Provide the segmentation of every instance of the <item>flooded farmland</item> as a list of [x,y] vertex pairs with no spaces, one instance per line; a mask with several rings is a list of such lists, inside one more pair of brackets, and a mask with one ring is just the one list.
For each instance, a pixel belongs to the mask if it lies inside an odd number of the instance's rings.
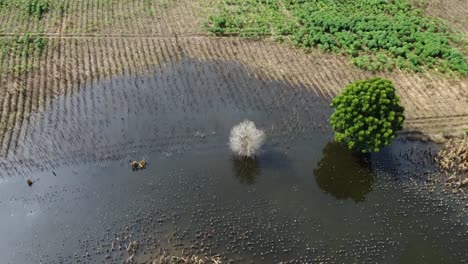
[[[390,146],[364,159],[357,157],[333,141],[328,119],[331,111],[327,97],[316,93],[317,89],[269,79],[236,62],[198,60],[183,56],[141,74],[129,74],[83,84],[79,89],[49,100],[45,111],[32,114],[28,127],[19,133],[18,143],[11,145],[0,163],[0,211],[2,222],[0,248],[4,263],[122,263],[130,258],[137,263],[147,263],[164,255],[219,256],[224,263],[415,263],[462,263],[467,261],[467,224],[466,200],[443,194],[431,178],[439,174],[432,161],[439,146],[399,138]],[[234,160],[227,145],[230,127],[245,119],[250,119],[267,132],[266,144],[257,159],[249,161]],[[131,171],[130,161],[146,159],[149,164],[145,170]],[[26,179],[32,179],[32,186],[26,185]],[[134,240],[139,246],[129,249]]]

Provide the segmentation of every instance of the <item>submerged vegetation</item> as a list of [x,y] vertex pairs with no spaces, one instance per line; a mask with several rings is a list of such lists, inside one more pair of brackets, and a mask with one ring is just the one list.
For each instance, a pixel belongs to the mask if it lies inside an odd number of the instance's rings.
[[373,78],[365,80],[359,80],[348,85],[341,94],[334,98],[331,105],[334,109],[330,122],[335,132],[335,140],[346,144],[348,148],[365,153],[372,152],[377,152],[383,147],[389,144],[396,136],[396,131],[401,130],[404,120],[404,109],[400,104],[399,98],[395,92],[395,88],[391,81],[379,78]]
[[210,16],[207,25],[208,30],[218,35],[226,35],[237,34],[243,37],[257,38],[267,36],[273,36],[279,40],[288,40],[298,47],[307,48],[318,48],[324,51],[347,55],[357,67],[371,71],[399,69],[418,71],[425,69],[435,69],[441,72],[447,72],[458,73],[463,75],[468,73],[468,63],[462,52],[455,47],[460,40],[456,40],[456,36],[442,21],[422,15],[422,11],[412,6],[408,0],[396,0],[392,1],[378,0],[334,1],[317,0],[313,1],[294,0],[223,0],[218,13]]

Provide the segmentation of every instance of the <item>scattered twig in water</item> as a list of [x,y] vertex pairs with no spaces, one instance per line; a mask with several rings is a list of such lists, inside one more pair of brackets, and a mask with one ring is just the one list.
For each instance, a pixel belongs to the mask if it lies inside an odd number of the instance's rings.
[[213,257],[201,256],[192,255],[184,257],[181,257],[164,255],[154,260],[153,260],[152,264],[199,264],[203,263],[204,264],[221,264],[222,262],[220,257],[218,256]]

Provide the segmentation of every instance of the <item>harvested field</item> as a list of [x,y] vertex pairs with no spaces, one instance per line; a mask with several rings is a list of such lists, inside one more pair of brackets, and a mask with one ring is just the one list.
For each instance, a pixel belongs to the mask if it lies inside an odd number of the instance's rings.
[[[468,78],[450,78],[434,72],[420,73],[391,72],[373,73],[357,69],[346,58],[316,51],[307,53],[267,39],[255,41],[231,37],[218,38],[208,34],[202,27],[216,0],[145,1],[127,0],[50,0],[51,8],[38,19],[25,15],[23,10],[0,7],[0,39],[9,46],[26,33],[48,41],[40,53],[34,41],[22,43],[21,49],[8,49],[0,58],[0,217],[6,221],[0,228],[0,251],[7,263],[100,263],[121,263],[134,254],[135,263],[148,262],[158,257],[223,256],[222,263],[233,260],[237,263],[299,263],[388,262],[463,263],[468,257],[463,251],[466,240],[466,189],[444,190],[436,180],[438,173],[432,159],[439,147],[431,143],[412,142],[401,136],[393,144],[363,163],[330,141],[333,135],[327,120],[331,113],[329,101],[353,80],[379,75],[394,81],[408,118],[402,135],[422,135],[439,139],[461,133],[468,128]],[[232,160],[227,144],[230,128],[246,118],[253,120],[267,135],[266,146],[259,158],[248,164]],[[462,31],[464,22],[457,24],[463,8],[454,0],[438,4],[432,0],[425,10],[429,13],[446,19]],[[129,162],[144,159],[148,161],[147,169],[132,171]],[[338,162],[352,177],[337,177],[331,173]],[[138,250],[127,250],[131,241],[138,241]]]

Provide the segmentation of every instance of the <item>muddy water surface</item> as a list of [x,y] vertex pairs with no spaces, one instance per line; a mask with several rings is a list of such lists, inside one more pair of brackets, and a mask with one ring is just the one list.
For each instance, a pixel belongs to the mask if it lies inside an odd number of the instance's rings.
[[[313,88],[263,78],[261,74],[236,63],[206,62],[182,58],[140,76],[123,76],[84,85],[78,93],[62,95],[50,101],[47,110],[31,117],[29,126],[20,132],[20,141],[10,147],[1,159],[0,198],[0,250],[4,263],[121,263],[132,254],[124,250],[131,240],[140,243],[134,259],[142,263],[163,254],[218,254],[237,263],[275,263],[281,261],[295,263],[461,263],[467,261],[467,213],[463,203],[419,187],[437,172],[430,159],[437,146],[399,139],[379,153],[362,160],[332,141],[332,134],[327,121],[330,112],[328,98],[314,92]],[[246,118],[250,119],[267,132],[268,140],[257,160],[248,162],[233,159],[227,145],[229,128]],[[148,159],[148,169],[133,172],[129,166],[130,159]],[[35,181],[30,188],[25,181],[29,178]]]

